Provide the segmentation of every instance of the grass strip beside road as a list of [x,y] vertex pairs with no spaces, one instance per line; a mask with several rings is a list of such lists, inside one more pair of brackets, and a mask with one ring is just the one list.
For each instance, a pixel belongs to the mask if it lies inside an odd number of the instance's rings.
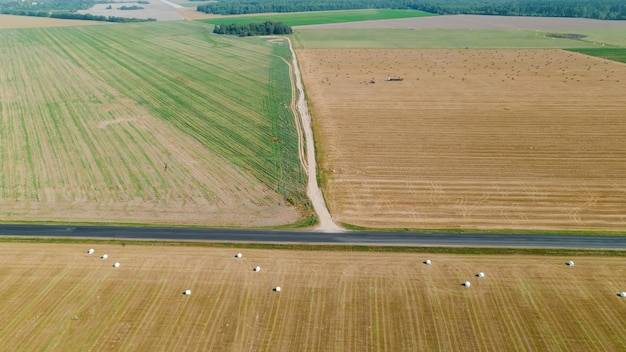
[[316,251],[398,253],[419,253],[473,255],[517,255],[550,256],[587,256],[610,257],[626,257],[626,251],[620,250],[602,250],[584,249],[580,250],[568,249],[514,248],[489,247],[485,248],[475,247],[438,247],[396,246],[354,245],[294,244],[262,243],[207,242],[201,241],[166,241],[144,240],[125,240],[58,238],[20,237],[6,237],[0,236],[0,243],[39,243],[44,244],[51,243],[74,244],[105,244],[125,246],[130,245],[153,246],[196,247],[219,248],[260,249],[287,250]]
[[387,229],[363,227],[344,223],[340,225],[346,229],[353,231],[372,232],[380,231],[391,232],[417,232],[440,233],[474,234],[488,234],[521,235],[530,235],[539,233],[546,235],[589,236],[626,236],[626,232],[622,231],[596,231],[568,230],[530,230],[508,229],[486,229],[482,230],[470,229],[422,229],[400,228]]

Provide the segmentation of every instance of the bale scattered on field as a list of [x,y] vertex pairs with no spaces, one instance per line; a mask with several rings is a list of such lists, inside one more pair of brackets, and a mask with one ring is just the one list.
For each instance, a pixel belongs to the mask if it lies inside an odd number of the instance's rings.
[[471,285],[469,281],[467,281],[463,283],[462,286],[466,287],[470,287],[470,285]]
[[94,253],[94,249],[89,249],[88,252],[88,254],[93,254]]
[[191,290],[185,290],[183,293],[183,295],[190,295],[191,294]]
[[112,266],[115,268],[119,268],[120,264],[121,263],[117,262]]
[[479,278],[483,278],[485,276],[484,272],[479,272],[476,276]]
[[569,266],[574,266],[574,262],[572,261],[568,261],[566,264]]
[[242,253],[238,253],[234,256],[238,259],[242,257]]
[[621,297],[626,297],[626,292],[620,292],[618,295]]
[[253,271],[258,272],[261,270],[260,266],[256,266],[253,270]]
[[281,291],[281,287],[279,286],[278,286],[274,288],[275,293],[276,292],[280,292]]
[[429,265],[431,264],[431,260],[429,259],[428,258],[425,262],[424,260],[424,264]]
[[103,254],[101,258],[103,259],[103,260],[108,258],[108,255],[107,254]]

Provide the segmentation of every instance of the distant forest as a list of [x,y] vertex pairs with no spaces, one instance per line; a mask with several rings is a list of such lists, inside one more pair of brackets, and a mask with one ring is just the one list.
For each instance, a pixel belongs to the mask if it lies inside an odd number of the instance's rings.
[[276,35],[289,34],[293,33],[292,28],[280,22],[267,21],[262,23],[252,23],[245,25],[241,25],[236,23],[228,25],[215,25],[213,33],[218,34],[227,34],[241,36],[270,35]]
[[197,10],[205,13],[225,15],[277,12],[295,12],[360,9],[410,9],[445,15],[454,14],[469,14],[515,16],[572,17],[588,18],[608,20],[626,20],[626,0],[302,0],[298,1],[286,0],[222,0],[197,6]]

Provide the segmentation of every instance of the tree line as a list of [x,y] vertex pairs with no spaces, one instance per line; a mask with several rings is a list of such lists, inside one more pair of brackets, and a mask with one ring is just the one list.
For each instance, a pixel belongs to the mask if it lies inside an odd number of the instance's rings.
[[2,14],[25,16],[42,17],[47,17],[59,19],[85,20],[122,23],[138,22],[157,21],[153,18],[145,19],[129,18],[112,16],[108,16],[85,14],[62,12],[33,11],[25,10],[3,10],[0,10],[1,15]]
[[301,0],[297,1],[287,0],[223,0],[197,6],[197,10],[205,13],[225,15],[277,12],[296,12],[361,9],[410,9],[445,15],[456,14],[469,14],[515,16],[572,17],[590,18],[608,20],[626,20],[626,1],[622,0]]
[[253,23],[242,25],[235,23],[228,25],[216,25],[214,28],[213,33],[220,34],[225,34],[241,36],[270,35],[281,35],[294,33],[291,27],[286,25],[281,22],[266,21],[262,23]]
[[54,18],[65,19],[86,20],[101,21],[121,23],[140,22],[157,21],[153,18],[143,19],[134,18],[130,18],[111,16],[93,15],[89,14],[67,13],[51,13],[49,17]]

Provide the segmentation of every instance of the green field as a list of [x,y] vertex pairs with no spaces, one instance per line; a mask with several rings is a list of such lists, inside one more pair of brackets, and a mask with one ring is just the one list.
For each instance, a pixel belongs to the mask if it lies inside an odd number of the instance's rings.
[[571,51],[593,56],[604,58],[615,61],[626,63],[626,49],[622,48],[591,48],[589,49],[568,49]]
[[63,31],[63,41],[71,45],[57,47],[93,70],[95,74],[105,74],[111,84],[119,88],[164,119],[199,141],[210,150],[224,156],[234,164],[247,169],[267,184],[286,194],[296,192],[303,183],[296,147],[297,143],[293,116],[288,108],[291,97],[288,67],[280,57],[290,59],[289,46],[268,44],[265,39],[241,40],[237,38],[208,35],[208,30],[202,26],[191,24],[160,24],[156,26],[142,25],[111,28],[97,27],[79,27],[73,30],[51,29],[52,35],[58,38]]
[[296,26],[322,24],[350,22],[391,19],[435,16],[433,14],[421,11],[409,10],[391,10],[382,9],[378,10],[361,10],[339,11],[330,11],[299,13],[279,14],[271,14],[248,16],[232,16],[201,20],[201,22],[218,25],[222,25],[236,23],[242,25],[253,23],[269,21],[281,22],[289,26]]
[[[189,21],[134,24],[115,26],[95,26],[0,30],[0,62],[1,74],[0,109],[2,120],[0,127],[0,208],[4,220],[34,220],[107,221],[102,214],[109,208],[123,213],[122,222],[161,223],[169,212],[180,212],[169,222],[218,224],[227,218],[219,213],[223,208],[242,213],[236,222],[254,224],[254,218],[273,217],[262,212],[283,202],[306,208],[305,177],[298,156],[298,138],[293,115],[289,107],[292,93],[287,62],[291,58],[288,46],[257,38],[244,39],[210,34],[211,26]],[[194,222],[187,219],[192,212],[198,213]],[[91,211],[91,217],[79,216],[85,211]]]
[[296,48],[303,49],[336,48],[427,48],[438,49],[471,48],[475,49],[504,48],[567,48],[576,47],[580,48],[597,47],[593,42],[563,38],[551,38],[544,33],[528,30],[470,30],[448,29],[423,29],[419,30],[399,29],[300,29],[294,33],[294,44]]

